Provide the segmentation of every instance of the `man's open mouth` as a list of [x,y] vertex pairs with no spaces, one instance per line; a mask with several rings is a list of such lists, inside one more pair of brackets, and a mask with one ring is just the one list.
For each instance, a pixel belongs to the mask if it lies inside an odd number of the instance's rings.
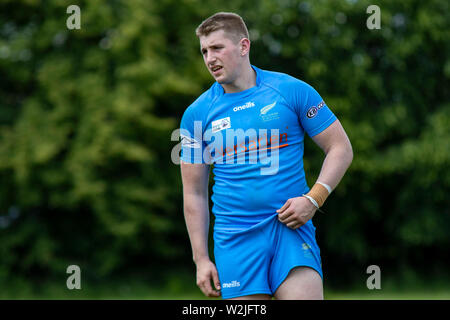
[[222,69],[224,67],[220,66],[215,66],[210,69],[214,72],[214,73]]

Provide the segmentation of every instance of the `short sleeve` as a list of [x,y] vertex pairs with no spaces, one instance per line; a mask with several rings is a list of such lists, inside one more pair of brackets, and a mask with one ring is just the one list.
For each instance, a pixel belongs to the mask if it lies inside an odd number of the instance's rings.
[[306,132],[310,137],[317,135],[331,125],[337,118],[329,108],[316,90],[308,84],[302,81],[299,81],[294,87],[294,108],[298,116],[299,121]]
[[191,108],[187,108],[182,118],[180,125],[181,152],[180,157],[181,160],[188,163],[206,163],[203,159],[203,152],[206,146],[203,140],[203,133],[202,120],[195,116],[195,111]]

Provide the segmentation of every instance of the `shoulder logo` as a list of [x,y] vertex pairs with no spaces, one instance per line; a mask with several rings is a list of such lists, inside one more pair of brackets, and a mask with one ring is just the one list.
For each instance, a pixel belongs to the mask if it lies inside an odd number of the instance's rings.
[[313,106],[308,109],[307,114],[306,114],[308,118],[312,118],[316,116],[318,112],[325,104],[323,100],[316,106],[318,107],[314,106]]
[[312,107],[308,109],[307,113],[307,117],[310,118],[311,118],[315,117],[318,111],[318,109],[314,106],[312,106]]
[[196,140],[185,135],[180,135],[181,137],[181,145],[182,147],[193,148],[199,148],[201,147],[199,142]]
[[264,115],[273,108],[274,108],[277,102],[276,101],[273,103],[263,107],[260,111],[261,115]]

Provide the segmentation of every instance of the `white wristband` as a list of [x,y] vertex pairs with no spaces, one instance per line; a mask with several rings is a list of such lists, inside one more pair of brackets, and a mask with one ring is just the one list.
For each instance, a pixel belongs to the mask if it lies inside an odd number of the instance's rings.
[[307,195],[303,195],[304,197],[310,200],[317,209],[319,209],[318,203],[311,197]]
[[328,190],[329,194],[332,192],[332,188],[328,185],[324,183],[317,181],[315,182],[319,184],[320,184],[326,188]]

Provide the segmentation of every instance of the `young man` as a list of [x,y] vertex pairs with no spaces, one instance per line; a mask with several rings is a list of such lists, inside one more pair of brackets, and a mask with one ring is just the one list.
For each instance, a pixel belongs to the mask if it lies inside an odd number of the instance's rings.
[[[197,284],[206,296],[228,299],[269,299],[273,296],[277,299],[323,299],[322,275],[320,251],[315,239],[315,228],[311,220],[328,195],[337,185],[352,161],[353,155],[350,142],[340,123],[316,91],[304,82],[285,74],[262,70],[250,64],[249,56],[250,46],[248,31],[241,17],[232,13],[218,13],[203,21],[196,31],[205,64],[216,82],[185,110],[181,123],[181,169],[183,188],[185,218],[197,271]],[[305,131],[326,154],[318,180],[311,189],[307,186],[303,165],[303,141]],[[208,252],[209,211],[208,200],[209,168],[213,163],[214,181],[212,200],[215,218],[214,233],[214,247],[215,265],[210,259]]]

